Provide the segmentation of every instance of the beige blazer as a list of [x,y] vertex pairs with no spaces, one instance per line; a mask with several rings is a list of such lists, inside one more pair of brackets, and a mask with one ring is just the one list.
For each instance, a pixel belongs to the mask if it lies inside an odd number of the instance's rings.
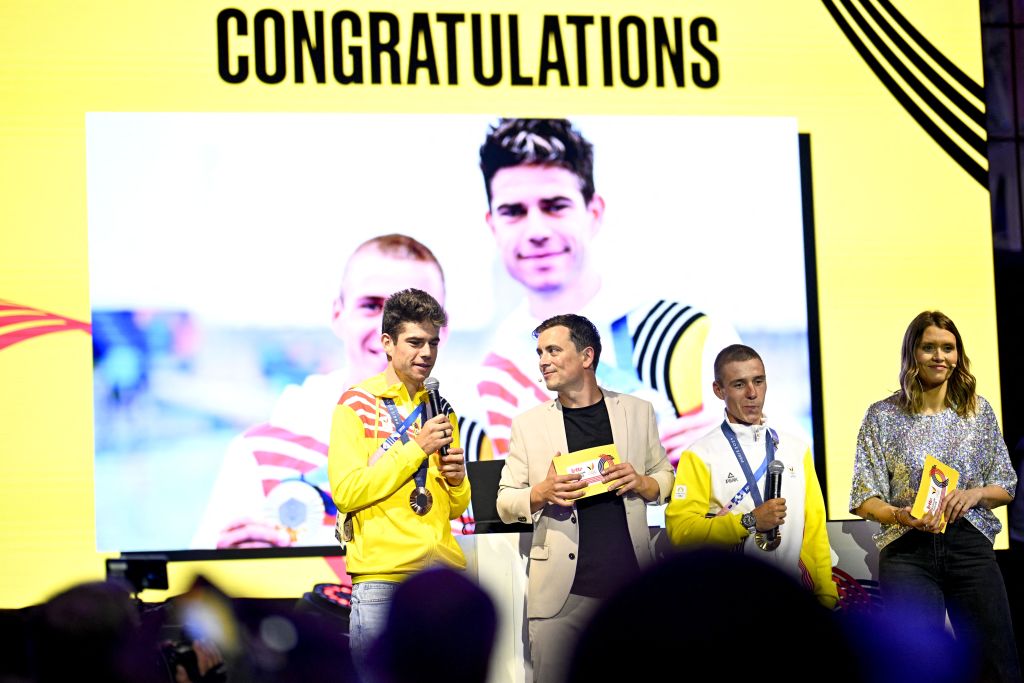
[[[561,405],[556,399],[529,410],[513,420],[510,448],[502,473],[497,496],[497,511],[504,523],[533,521],[534,529],[530,554],[527,614],[528,618],[547,618],[555,615],[563,607],[574,580],[579,539],[575,507],[569,508],[549,504],[536,513],[530,512],[530,488],[546,478],[554,453],[568,453]],[[637,472],[653,477],[659,484],[659,504],[668,501],[675,474],[660,441],[652,404],[632,396],[603,390],[608,410],[614,442],[621,458],[632,464]],[[628,529],[639,565],[642,569],[654,561],[644,499],[633,491],[624,495]]]

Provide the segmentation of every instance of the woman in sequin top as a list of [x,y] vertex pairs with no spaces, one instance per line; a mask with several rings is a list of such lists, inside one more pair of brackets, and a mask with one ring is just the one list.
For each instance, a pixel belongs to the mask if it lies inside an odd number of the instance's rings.
[[[870,406],[863,420],[858,437],[850,502],[850,512],[882,525],[873,538],[879,548],[879,581],[886,604],[909,604],[941,629],[947,612],[959,639],[977,644],[984,658],[985,673],[999,680],[1020,681],[1020,675],[1005,588],[992,546],[1001,526],[991,509],[1011,502],[1016,485],[1016,476],[991,405],[974,391],[976,386],[960,335],[952,320],[940,312],[926,311],[914,318],[904,335],[899,390],[891,396]],[[910,512],[922,477],[926,455],[931,455],[960,473],[957,488],[945,496],[937,513],[915,518]],[[948,525],[941,532],[943,515]]]

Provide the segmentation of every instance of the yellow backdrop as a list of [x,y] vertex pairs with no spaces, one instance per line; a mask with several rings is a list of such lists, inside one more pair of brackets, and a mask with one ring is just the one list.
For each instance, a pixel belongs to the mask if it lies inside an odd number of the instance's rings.
[[[602,84],[601,16],[616,28],[623,19],[621,2],[564,2],[557,7],[572,86],[560,86],[557,71],[548,71],[548,85],[536,84],[547,3],[528,1],[476,3],[453,0],[443,10],[466,15],[452,48],[458,58],[458,85],[447,82],[447,46],[433,3],[395,2],[382,7],[356,0],[345,7],[363,19],[363,53],[369,12],[390,11],[399,19],[401,50],[409,49],[415,13],[428,13],[442,84],[431,85],[423,68],[416,83],[337,84],[328,59],[326,83],[317,83],[308,64],[304,83],[295,83],[289,37],[287,77],[279,84],[264,84],[252,71],[243,83],[229,84],[218,75],[217,15],[225,7],[205,0],[158,3],[6,0],[0,14],[0,299],[84,322],[89,319],[85,112],[297,111],[496,113],[531,116],[578,114],[758,115],[795,117],[812,146],[828,499],[832,518],[844,518],[856,431],[866,406],[896,388],[899,343],[906,324],[920,309],[940,308],[956,320],[966,340],[982,392],[1000,411],[988,191],[945,151],[876,75],[840,28],[828,2],[638,2],[632,11],[650,33],[655,18],[682,18],[687,84],[656,86],[652,65],[649,82],[639,87]],[[36,603],[74,581],[103,576],[103,557],[95,552],[92,440],[91,341],[87,334],[72,329],[19,341],[0,350],[0,547],[0,606]],[[297,595],[334,576],[319,558],[174,564],[171,593],[179,593],[199,570],[236,595]],[[932,45],[976,83],[982,82],[978,4],[948,1],[895,3],[904,16]],[[489,88],[474,82],[469,24],[472,13],[518,21],[521,74],[534,75],[534,85],[512,85],[507,54],[503,81]],[[566,15],[592,16],[586,56],[590,84],[579,88],[575,36]],[[253,53],[254,18],[266,3],[233,2],[249,20],[248,35],[231,39],[232,57]],[[955,125],[933,116],[927,98],[903,86],[904,97],[920,106],[939,131],[959,140]],[[320,4],[276,2],[290,34],[292,9],[311,21]],[[711,64],[700,48],[713,54],[719,71],[714,87],[700,87],[689,70],[695,63],[706,80]],[[866,35],[846,9],[834,10],[858,37]],[[961,143],[962,155],[984,170],[985,158]],[[984,109],[963,85],[952,88]],[[965,127],[983,138],[983,128],[968,119]]]

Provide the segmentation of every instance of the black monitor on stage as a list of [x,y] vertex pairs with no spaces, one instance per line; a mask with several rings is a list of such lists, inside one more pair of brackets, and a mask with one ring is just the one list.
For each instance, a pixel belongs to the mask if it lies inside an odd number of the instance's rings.
[[475,525],[475,534],[494,533],[533,532],[533,524],[517,523],[507,524],[501,521],[497,513],[496,502],[498,487],[504,462],[503,460],[488,460],[467,463],[467,474],[472,486],[471,501]]

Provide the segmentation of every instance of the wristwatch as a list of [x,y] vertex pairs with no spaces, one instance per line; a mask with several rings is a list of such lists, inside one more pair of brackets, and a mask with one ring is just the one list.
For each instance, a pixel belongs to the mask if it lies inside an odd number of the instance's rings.
[[756,519],[753,512],[741,514],[741,524],[745,527],[749,534],[753,534],[756,533]]

